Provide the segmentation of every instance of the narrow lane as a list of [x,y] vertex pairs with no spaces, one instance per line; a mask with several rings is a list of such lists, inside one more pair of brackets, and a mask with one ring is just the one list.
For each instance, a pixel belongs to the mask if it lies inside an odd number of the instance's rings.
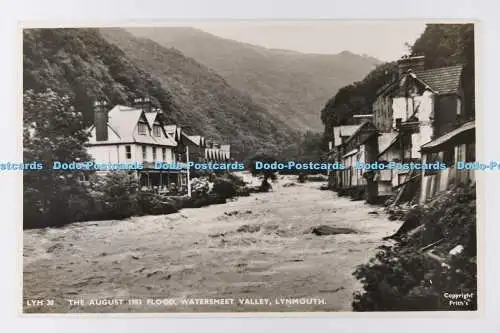
[[[112,221],[79,223],[58,229],[30,230],[24,232],[24,307],[26,312],[153,312],[314,311],[351,311],[352,292],[360,286],[351,274],[356,266],[367,261],[385,236],[395,231],[401,224],[387,219],[380,208],[338,197],[332,192],[318,190],[320,183],[306,183],[288,187],[277,185],[274,192],[243,197],[226,204],[194,209],[185,209],[173,215],[136,217],[123,221]],[[102,298],[156,298],[160,299],[227,298],[234,299],[233,304],[144,305],[71,306],[67,299],[88,301]],[[352,229],[354,233],[319,236],[310,232],[312,227],[325,225]],[[316,298],[325,304],[278,304],[286,298]],[[26,307],[26,299],[55,299],[55,306]],[[269,299],[270,304],[239,304],[238,298]]]

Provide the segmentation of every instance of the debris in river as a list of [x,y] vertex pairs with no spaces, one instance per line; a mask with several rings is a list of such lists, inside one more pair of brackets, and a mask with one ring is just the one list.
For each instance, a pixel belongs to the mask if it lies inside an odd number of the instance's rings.
[[55,251],[63,248],[62,244],[61,243],[57,243],[51,246],[47,249],[47,253],[51,253]]
[[305,233],[310,233],[314,234],[318,236],[328,235],[345,234],[354,234],[358,232],[350,228],[340,227],[334,227],[326,225],[321,225],[316,227],[315,227],[308,229],[307,229]]
[[225,233],[217,233],[213,234],[209,234],[209,237],[214,238],[220,237],[224,237],[225,235]]
[[261,227],[260,225],[248,225],[246,224],[241,226],[235,231],[240,232],[246,232],[251,233],[260,231]]

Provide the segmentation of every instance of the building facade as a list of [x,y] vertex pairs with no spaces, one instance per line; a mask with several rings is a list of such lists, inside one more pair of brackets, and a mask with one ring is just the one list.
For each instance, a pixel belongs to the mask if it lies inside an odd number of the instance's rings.
[[161,110],[152,108],[148,99],[136,99],[133,107],[121,105],[117,105],[110,109],[105,102],[95,102],[94,107],[94,123],[89,129],[90,137],[86,145],[87,151],[97,163],[126,164],[141,163],[144,169],[132,171],[138,179],[141,187],[151,188],[160,191],[177,190],[187,188],[188,176],[187,164],[190,160],[194,162],[217,161],[230,158],[230,146],[226,145],[224,150],[220,149],[214,149],[214,159],[207,158],[205,138],[201,136],[189,136],[178,125],[167,125]]

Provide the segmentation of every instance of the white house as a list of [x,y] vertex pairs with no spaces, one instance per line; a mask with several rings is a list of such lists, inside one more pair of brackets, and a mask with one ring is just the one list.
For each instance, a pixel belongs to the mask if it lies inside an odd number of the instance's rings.
[[138,162],[143,164],[144,169],[135,172],[142,186],[155,187],[160,189],[168,187],[172,183],[179,183],[185,170],[159,170],[155,168],[155,162],[174,164],[178,162],[174,152],[177,142],[166,132],[158,111],[147,112],[142,108],[117,105],[108,111],[106,103],[95,102],[94,123],[89,130],[91,135],[86,146],[89,153],[97,163],[133,163]]

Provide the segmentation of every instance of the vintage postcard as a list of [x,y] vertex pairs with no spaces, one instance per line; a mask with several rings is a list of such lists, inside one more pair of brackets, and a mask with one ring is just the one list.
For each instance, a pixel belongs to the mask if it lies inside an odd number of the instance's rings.
[[23,172],[23,313],[163,313],[167,314],[308,313],[420,311],[478,311],[478,261],[476,203],[476,171],[500,168],[495,162],[482,163],[476,159],[476,118],[475,40],[478,28],[474,22],[313,20],[307,21],[214,21],[206,20],[111,26],[61,27],[22,25],[22,71],[23,161],[2,163],[2,169]]

